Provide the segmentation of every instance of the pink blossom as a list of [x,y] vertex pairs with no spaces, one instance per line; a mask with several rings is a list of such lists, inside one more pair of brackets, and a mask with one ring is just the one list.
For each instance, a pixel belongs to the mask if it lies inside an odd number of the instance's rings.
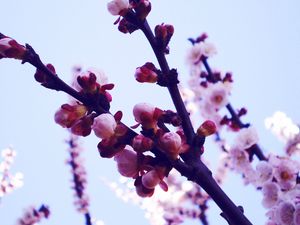
[[102,139],[107,139],[114,135],[117,124],[114,117],[110,114],[108,113],[104,113],[95,118],[93,123],[92,128],[96,136]]
[[231,158],[232,167],[237,170],[242,172],[246,170],[250,165],[249,158],[249,156],[247,152],[236,147],[232,147],[229,153]]
[[114,0],[112,1],[107,4],[107,8],[108,10],[111,14],[116,16],[117,15],[122,15],[122,11],[123,12],[129,8],[129,1],[127,0]]
[[273,207],[278,201],[279,199],[279,186],[274,182],[269,181],[269,182],[264,183],[262,187],[263,199],[262,203],[264,207],[269,208]]
[[268,162],[264,161],[259,161],[256,166],[256,179],[255,181],[258,186],[260,186],[265,182],[270,181],[273,177],[273,167]]
[[200,47],[201,54],[205,56],[206,57],[211,57],[217,53],[217,50],[214,44],[206,42],[201,42],[199,43]]
[[187,53],[186,60],[187,64],[191,65],[193,65],[191,66],[196,65],[200,63],[200,59],[202,55],[202,51],[201,53],[202,48],[200,44],[201,43],[197,43],[191,47],[188,51]]
[[277,157],[271,156],[270,159],[270,163],[273,165],[274,169],[274,176],[280,187],[285,190],[289,190],[295,186],[296,184],[297,175],[299,170],[299,164],[295,161],[285,158],[281,157]]
[[216,110],[218,110],[227,105],[229,101],[228,98],[230,91],[229,87],[224,83],[222,82],[217,82],[217,83],[209,85],[204,93],[204,99]]
[[238,133],[236,138],[235,140],[235,144],[240,147],[238,148],[245,149],[249,148],[258,142],[258,135],[255,128],[251,126],[251,127],[241,129]]
[[277,207],[276,212],[276,216],[277,220],[280,225],[295,225],[293,224],[295,208],[293,204],[289,202],[281,202]]
[[180,153],[182,143],[181,138],[177,133],[171,132],[166,132],[160,139],[160,144],[162,149],[167,155],[173,159],[176,159]]
[[127,146],[124,150],[120,151],[117,155],[114,156],[114,159],[117,163],[117,167],[120,174],[126,177],[131,177],[133,178],[137,176],[138,174],[138,164],[137,153],[133,151],[133,149],[129,146]]

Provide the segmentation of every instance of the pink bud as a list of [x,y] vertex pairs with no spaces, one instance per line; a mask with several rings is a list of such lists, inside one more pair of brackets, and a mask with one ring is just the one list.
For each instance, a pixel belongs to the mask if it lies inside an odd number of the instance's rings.
[[146,64],[141,67],[136,68],[135,77],[137,81],[142,83],[146,82],[149,83],[153,83],[157,82],[157,80],[158,76],[156,72],[157,70],[153,63],[147,62]]
[[133,112],[135,119],[137,122],[142,124],[142,126],[148,129],[154,128],[156,124],[157,121],[154,119],[155,107],[149,104],[145,103],[140,103],[134,106]]
[[126,177],[131,177],[133,178],[137,176],[138,174],[138,165],[137,161],[138,161],[137,157],[137,153],[132,150],[131,148],[127,147],[127,150],[126,148],[118,153],[119,154],[115,155],[114,159],[117,163],[118,170],[120,174]]
[[134,184],[136,188],[136,193],[141,197],[151,197],[154,193],[154,188],[152,189],[146,188],[142,183],[142,177],[137,177],[134,183]]
[[3,58],[13,58],[22,60],[25,54],[26,50],[26,48],[18,43],[13,39],[5,36],[0,33],[0,59]]
[[96,136],[102,139],[107,139],[114,135],[115,129],[117,126],[117,124],[114,117],[110,114],[108,113],[104,113],[95,118],[93,123],[92,128]]
[[161,179],[159,175],[155,169],[153,169],[142,176],[142,182],[143,186],[149,189],[154,189],[156,185],[160,183],[161,181]]
[[83,105],[74,105],[74,106],[67,104],[65,104],[61,106],[61,107],[55,114],[55,122],[64,127],[70,128],[73,124],[85,115],[87,111],[87,108]]
[[126,12],[129,7],[129,1],[127,0],[114,0],[112,1],[107,4],[107,8],[109,12],[113,15],[123,15],[125,10]]
[[181,138],[177,133],[171,132],[167,132],[169,133],[165,133],[160,139],[160,144],[162,149],[167,155],[173,159],[176,159],[178,156],[180,152],[182,141],[181,143]]
[[146,137],[142,135],[138,135],[136,136],[135,136],[132,142],[132,146],[136,152],[143,152],[148,151],[152,148],[153,144],[153,141],[149,138]]
[[206,136],[204,137],[214,134],[216,132],[217,128],[214,122],[210,120],[206,120],[197,130],[197,134],[200,136]]

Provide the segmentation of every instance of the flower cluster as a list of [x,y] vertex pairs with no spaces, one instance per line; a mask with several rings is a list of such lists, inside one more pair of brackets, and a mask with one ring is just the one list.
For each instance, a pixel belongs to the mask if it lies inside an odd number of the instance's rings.
[[[94,70],[88,70],[87,72],[78,74],[76,76],[76,81],[73,82],[73,86],[83,97],[92,99],[95,101],[90,103],[92,105],[85,105],[74,100],[67,104],[63,104],[59,110],[55,114],[55,122],[62,126],[62,127],[69,128],[73,134],[81,136],[87,136],[91,133],[92,127],[96,114],[91,112],[93,110],[89,109],[95,105],[99,107],[104,111],[109,109],[109,104],[112,100],[112,98],[108,91],[112,89],[115,85],[106,83],[105,75],[101,73]],[[98,82],[104,82],[101,84]]]
[[14,157],[16,156],[16,152],[12,149],[8,148],[3,150],[2,149],[1,153],[3,160],[0,164],[0,198],[18,188],[22,186],[23,186],[23,174],[19,172],[15,174],[14,175],[10,173],[10,168],[14,161]]
[[126,202],[131,202],[140,206],[145,212],[145,217],[149,220],[150,224],[156,225],[173,224],[171,225],[182,224],[187,219],[197,219],[201,221],[206,221],[205,211],[207,207],[206,203],[209,198],[207,194],[202,191],[200,187],[189,182],[178,179],[179,174],[174,171],[172,171],[166,180],[169,187],[168,193],[160,190],[159,190],[153,195],[151,199],[139,198],[134,191],[134,184],[129,180],[122,177],[119,183],[106,181],[106,182],[119,198]]
[[295,153],[299,153],[300,147],[300,137],[299,126],[294,123],[293,122],[289,117],[287,117],[285,113],[278,111],[276,112],[275,112],[273,116],[265,119],[265,125],[278,139],[283,141],[286,144],[285,149],[286,153],[291,156],[291,155]]
[[[263,156],[262,153],[254,152],[259,148],[257,144],[258,140],[258,135],[254,128],[241,122],[240,117],[246,114],[246,110],[243,108],[235,112],[229,102],[227,97],[230,92],[230,88],[232,81],[232,75],[228,73],[221,77],[221,73],[212,71],[208,64],[206,59],[213,54],[205,54],[200,51],[200,43],[205,43],[206,35],[203,35],[195,40],[191,39],[192,43],[194,44],[187,57],[189,62],[191,74],[190,87],[193,93],[188,95],[184,91],[185,102],[189,104],[193,104],[193,108],[199,107],[203,117],[211,119],[215,121],[219,128],[223,125],[227,125],[232,131],[236,131],[236,137],[231,147],[225,147],[225,140],[220,147],[227,154],[224,158],[225,166],[219,168],[221,172],[225,171],[228,163],[232,169],[242,174],[246,184],[251,184],[262,191],[263,197],[262,205],[268,209],[267,215],[268,220],[265,224],[272,225],[296,225],[300,224],[300,196],[299,179],[298,175],[300,168],[300,164],[288,157],[276,156],[271,154],[267,157]],[[292,122],[285,114],[278,112],[272,117],[265,120],[266,125],[276,136],[287,144],[286,149],[287,156],[291,156],[299,147],[299,127]],[[221,116],[218,112],[224,105],[229,110],[231,117]],[[253,166],[253,154],[257,154],[260,161],[256,163],[256,167]],[[216,138],[216,142],[220,142],[220,134],[218,133]],[[204,64],[205,72],[201,69]],[[217,104],[213,104],[214,100]]]
[[50,213],[49,207],[44,205],[43,205],[38,209],[33,208],[35,207],[28,207],[25,211],[23,216],[17,221],[17,225],[34,225],[38,223],[43,219],[46,218],[46,219],[49,217]]
[[120,16],[123,17],[122,19],[119,18],[115,23],[115,24],[119,24],[118,28],[121,32],[126,33],[131,33],[137,30],[138,28],[137,24],[142,22],[147,17],[151,10],[151,4],[149,0],[132,1],[126,0],[113,0],[107,4],[107,8],[110,13],[115,16]]
[[80,155],[82,151],[82,147],[81,149],[77,142],[78,141],[76,137],[72,136],[68,142],[70,146],[68,150],[70,157],[67,161],[67,162],[71,167],[71,172],[73,176],[73,183],[72,187],[75,191],[75,200],[74,204],[78,211],[79,212],[84,214],[88,212],[89,202],[89,198],[85,191],[87,182],[86,175],[85,167],[83,165],[83,160]]

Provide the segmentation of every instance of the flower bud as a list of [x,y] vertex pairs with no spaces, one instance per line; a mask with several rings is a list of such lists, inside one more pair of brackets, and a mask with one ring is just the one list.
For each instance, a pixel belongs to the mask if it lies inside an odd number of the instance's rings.
[[135,72],[135,77],[137,81],[142,83],[146,82],[149,83],[153,83],[157,82],[158,76],[156,72],[157,70],[153,63],[147,62],[146,64],[141,67],[138,67]]
[[171,38],[174,33],[174,27],[172,25],[164,24],[160,24],[162,25],[157,25],[155,28],[155,35],[157,39],[158,40],[166,47],[168,44]]
[[204,137],[214,134],[216,132],[217,128],[214,122],[210,120],[206,120],[197,130],[197,134],[200,136],[206,136]]
[[135,105],[133,109],[133,112],[135,119],[137,122],[142,124],[142,126],[148,129],[154,128],[156,123],[156,121],[154,118],[155,107],[149,104],[145,103],[140,103],[136,105]]
[[167,132],[169,133],[165,133],[160,139],[160,144],[162,149],[167,155],[173,159],[176,159],[178,156],[180,152],[182,141],[181,143],[181,138],[177,133],[171,132]]
[[127,0],[114,0],[112,1],[107,4],[107,8],[109,12],[113,15],[119,15],[124,16],[126,14],[127,10],[129,7],[129,1]]
[[142,176],[142,182],[143,186],[149,189],[154,189],[156,185],[160,183],[161,181],[161,179],[159,175],[155,169],[153,169]]
[[85,115],[87,111],[87,108],[83,105],[74,105],[74,106],[67,104],[65,104],[61,106],[61,107],[55,114],[55,122],[64,127],[70,128],[73,124]]
[[93,123],[92,128],[96,136],[102,139],[107,139],[114,135],[115,131],[115,129],[117,126],[117,124],[114,117],[110,114],[108,113],[104,113],[95,118]]
[[137,177],[137,178],[134,183],[134,184],[136,188],[136,193],[141,197],[151,197],[154,193],[154,188],[152,189],[146,188],[142,183],[142,177]]
[[137,176],[138,174],[138,164],[137,153],[133,151],[133,149],[127,147],[127,150],[126,148],[118,153],[119,154],[115,155],[114,159],[117,163],[117,167],[120,174],[126,177],[131,177],[133,178]]
[[143,152],[148,151],[152,148],[153,144],[153,141],[149,138],[146,137],[142,135],[138,135],[136,136],[135,136],[132,142],[132,146],[136,152]]
[[136,15],[139,19],[143,20],[147,17],[151,10],[151,4],[149,0],[140,0],[137,4],[133,6],[136,13]]
[[88,136],[91,132],[91,126],[93,123],[93,119],[88,116],[86,116],[75,122],[75,123],[71,128],[71,132],[76,135],[86,137],[84,136]]
[[25,54],[26,50],[26,48],[18,43],[13,39],[5,36],[0,33],[0,59],[3,58],[13,58],[22,60]]

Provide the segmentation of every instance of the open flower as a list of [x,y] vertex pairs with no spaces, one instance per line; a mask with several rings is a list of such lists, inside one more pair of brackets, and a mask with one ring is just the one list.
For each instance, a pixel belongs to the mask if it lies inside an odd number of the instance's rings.
[[228,104],[229,100],[228,101],[228,96],[230,92],[230,86],[222,82],[217,82],[217,83],[209,85],[204,93],[204,99],[216,110],[218,110]]
[[235,140],[235,144],[241,148],[241,149],[245,149],[249,148],[258,142],[258,135],[255,128],[251,126],[251,127],[246,128],[242,129],[239,131]]

